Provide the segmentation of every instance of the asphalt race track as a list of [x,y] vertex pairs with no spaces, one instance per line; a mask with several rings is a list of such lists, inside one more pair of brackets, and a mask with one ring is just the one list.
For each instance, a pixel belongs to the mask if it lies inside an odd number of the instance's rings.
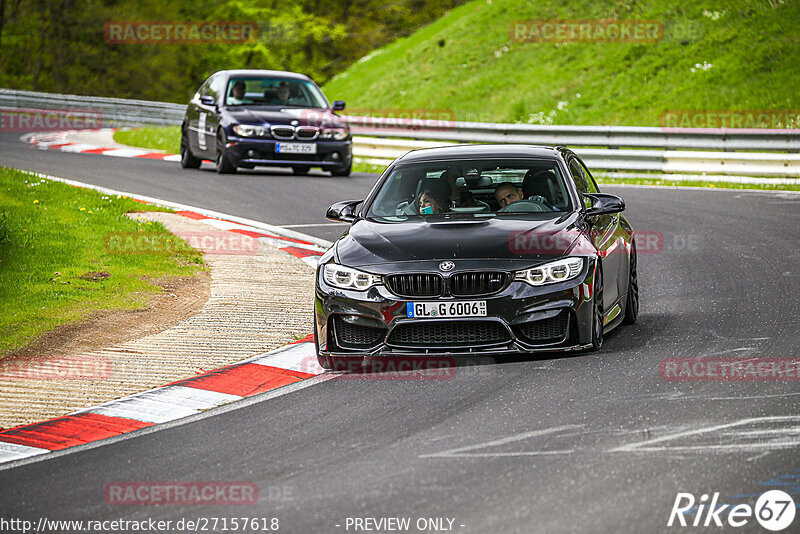
[[[604,187],[627,200],[627,216],[638,232],[656,237],[639,256],[641,307],[639,323],[609,333],[600,353],[520,359],[470,361],[445,380],[382,379],[378,376],[338,377],[280,396],[130,439],[0,471],[0,516],[34,519],[172,519],[206,517],[277,517],[283,533],[356,532],[346,518],[398,517],[453,519],[452,532],[668,532],[667,523],[678,492],[718,495],[720,504],[753,503],[767,489],[784,489],[800,503],[800,391],[799,381],[668,381],[659,374],[664,358],[798,358],[800,303],[800,194]],[[279,225],[324,224],[295,229],[333,241],[345,225],[325,225],[324,209],[335,200],[363,198],[377,177],[358,173],[350,178],[308,177],[254,172],[223,178],[210,170],[182,171],[176,163],[41,151],[19,143],[17,134],[0,135],[0,163],[206,208]],[[112,506],[103,501],[106,483],[126,481],[212,481],[254,481],[261,491],[258,504],[242,506]],[[753,517],[743,531],[760,529]]]

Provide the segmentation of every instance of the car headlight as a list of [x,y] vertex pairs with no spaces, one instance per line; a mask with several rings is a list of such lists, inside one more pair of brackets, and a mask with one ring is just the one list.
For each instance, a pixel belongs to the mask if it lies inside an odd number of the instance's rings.
[[380,277],[351,268],[332,263],[323,265],[323,272],[324,280],[332,286],[344,289],[350,289],[362,291],[366,290],[380,282]]
[[243,137],[261,137],[267,134],[267,129],[263,126],[243,124],[240,124],[233,126],[233,131],[237,134]]
[[326,128],[322,130],[320,137],[323,139],[331,139],[339,141],[347,138],[350,132],[348,127],[341,128]]
[[516,272],[516,279],[526,282],[531,285],[538,286],[565,281],[576,278],[581,273],[584,263],[584,259],[579,257],[573,257],[560,260],[522,271]]

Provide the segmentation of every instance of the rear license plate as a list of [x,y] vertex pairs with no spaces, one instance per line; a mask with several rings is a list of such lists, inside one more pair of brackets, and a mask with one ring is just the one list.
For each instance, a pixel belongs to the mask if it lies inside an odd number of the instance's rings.
[[311,154],[317,154],[317,145],[313,143],[276,143],[276,153],[288,153]]
[[407,318],[432,318],[467,317],[482,317],[487,315],[486,301],[462,301],[458,302],[407,302]]

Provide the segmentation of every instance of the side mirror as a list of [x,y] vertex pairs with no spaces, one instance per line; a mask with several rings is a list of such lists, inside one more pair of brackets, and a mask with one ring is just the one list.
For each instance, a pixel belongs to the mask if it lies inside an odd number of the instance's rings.
[[349,200],[345,201],[341,201],[334,204],[329,207],[326,213],[326,217],[330,220],[350,223],[356,221],[356,215],[355,213],[357,205],[363,202],[363,200]]
[[592,206],[586,209],[586,216],[593,216],[617,213],[622,212],[625,208],[625,203],[623,199],[615,195],[599,193],[589,194],[588,193],[583,196],[592,200]]
[[215,98],[212,96],[207,95],[205,96],[201,96],[200,98],[200,102],[205,105],[208,106],[214,106],[216,103]]
[[336,100],[332,102],[332,109],[335,111],[340,111],[345,109],[346,103],[345,101],[341,100]]

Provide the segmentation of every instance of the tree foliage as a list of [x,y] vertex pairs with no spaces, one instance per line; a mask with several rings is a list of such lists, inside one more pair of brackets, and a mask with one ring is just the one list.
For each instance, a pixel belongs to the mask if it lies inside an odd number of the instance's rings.
[[[291,2],[272,0],[179,0],[168,2],[157,0],[0,0],[0,86],[41,91],[184,102],[207,76],[218,70],[233,68],[257,68],[295,71],[305,73],[322,84],[374,49],[403,36],[436,19],[463,0],[396,0],[388,4],[372,0],[302,0]],[[106,22],[160,21],[253,21],[259,29],[257,38],[247,42],[232,44],[110,44],[103,30]]]

